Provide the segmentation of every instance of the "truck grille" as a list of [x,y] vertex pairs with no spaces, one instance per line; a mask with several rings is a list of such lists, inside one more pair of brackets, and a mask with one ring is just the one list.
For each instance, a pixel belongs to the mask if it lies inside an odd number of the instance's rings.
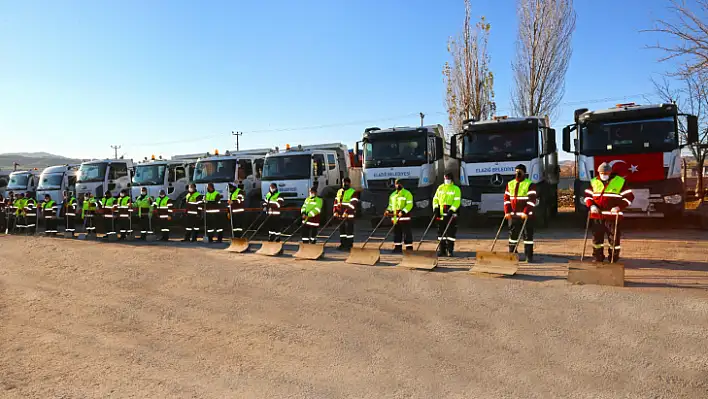
[[474,176],[468,177],[468,185],[472,187],[482,187],[486,188],[485,192],[504,192],[508,182],[514,179],[514,175],[501,175],[501,183],[496,183],[496,185],[492,183],[492,179],[494,175],[486,175],[484,176]]
[[[384,180],[367,180],[369,190],[376,191],[391,191],[394,189],[391,178]],[[405,188],[410,189],[418,186],[418,179],[401,179],[402,184]]]

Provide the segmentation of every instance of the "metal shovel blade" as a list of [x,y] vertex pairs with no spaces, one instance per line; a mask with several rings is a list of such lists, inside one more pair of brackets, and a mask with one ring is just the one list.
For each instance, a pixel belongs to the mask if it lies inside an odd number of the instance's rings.
[[470,272],[508,275],[514,275],[518,270],[519,257],[517,253],[499,252],[478,251],[476,257],[475,265],[471,268]]
[[134,233],[126,233],[125,238],[128,241],[133,241],[135,240],[135,236]]
[[249,248],[249,243],[248,239],[244,238],[233,238],[232,237],[230,246],[225,249],[226,252],[242,253],[246,252]]
[[270,256],[276,256],[282,253],[283,248],[283,244],[280,242],[263,242],[261,248],[256,251],[256,254]]
[[68,238],[69,239],[73,238],[73,236],[71,232],[64,232],[63,235],[64,238]]
[[298,251],[293,255],[297,258],[313,260],[317,260],[323,255],[324,251],[324,244],[300,244]]
[[362,248],[358,248],[352,247],[350,251],[350,255],[345,261],[346,263],[355,264],[367,265],[372,266],[376,264],[380,259],[380,253],[379,249]]
[[111,235],[107,235],[107,241],[110,242],[116,242],[118,239],[117,234],[109,234]]
[[568,282],[575,284],[587,284],[617,286],[624,287],[624,277],[625,273],[624,264],[620,263],[595,263],[574,261],[570,261],[568,267],[568,274],[567,278]]
[[401,262],[396,266],[412,269],[423,269],[430,270],[435,268],[438,263],[438,257],[436,251],[430,250],[420,250],[416,251],[405,251]]
[[157,236],[154,234],[147,234],[145,238],[146,240],[146,242],[155,242],[157,240]]

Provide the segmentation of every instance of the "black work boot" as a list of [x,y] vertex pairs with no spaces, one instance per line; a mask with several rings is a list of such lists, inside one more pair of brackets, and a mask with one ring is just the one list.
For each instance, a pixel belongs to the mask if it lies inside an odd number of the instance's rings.
[[184,236],[184,238],[180,241],[184,242],[188,242],[190,241],[191,231],[187,231]]
[[509,253],[515,253],[516,251],[516,245],[514,244],[509,244],[509,250],[508,248]]
[[438,251],[438,256],[446,256],[447,250],[447,241],[445,240],[441,240]]
[[455,243],[453,242],[448,242],[447,245],[447,253],[449,257],[453,257],[454,255],[454,249]]
[[619,256],[620,254],[620,250],[609,250],[607,259],[611,262],[614,263],[618,262],[620,258]]
[[529,263],[533,263],[533,245],[531,244],[526,244],[524,250],[524,251],[526,257],[526,261]]
[[191,240],[192,242],[196,242],[198,237],[198,231],[194,231],[194,230],[192,231]]
[[605,258],[604,256],[604,252],[602,248],[598,248],[600,249],[594,249],[593,252],[593,263],[601,263],[603,262]]
[[222,243],[223,239],[223,232],[219,232],[217,236],[217,241],[218,243]]
[[404,251],[402,251],[402,246],[398,245],[396,245],[393,250],[392,253],[396,254],[400,254]]

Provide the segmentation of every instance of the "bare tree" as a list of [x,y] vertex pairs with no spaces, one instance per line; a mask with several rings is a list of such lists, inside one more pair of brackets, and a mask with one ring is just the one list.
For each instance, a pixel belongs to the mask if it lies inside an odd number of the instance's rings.
[[565,78],[572,52],[572,36],[577,22],[572,0],[519,0],[517,8],[518,24],[516,56],[512,66],[514,73],[515,88],[512,94],[512,107],[516,114],[522,116],[553,116],[564,94],[565,88]]
[[675,59],[681,61],[682,67],[675,72],[669,74],[673,76],[684,76],[699,73],[702,78],[708,77],[708,0],[692,0],[690,8],[683,0],[671,0],[670,12],[676,20],[672,21],[664,19],[656,21],[653,29],[645,30],[645,32],[652,32],[661,33],[673,40],[671,45],[658,43],[648,47],[664,51],[665,55],[659,61],[666,61]]
[[[696,193],[703,199],[704,188],[703,169],[708,153],[708,86],[706,86],[706,79],[700,77],[698,73],[683,76],[679,81],[671,82],[665,75],[660,81],[652,80],[657,94],[662,101],[676,104],[681,111],[697,116],[698,121],[699,142],[688,146],[697,163],[695,170],[698,176],[696,189]],[[687,126],[683,120],[679,118],[679,133],[683,142],[687,142]]]
[[465,0],[465,18],[462,31],[457,38],[450,38],[448,44],[448,51],[451,57],[451,61],[445,63],[443,70],[444,79],[446,84],[446,105],[450,125],[456,132],[461,130],[463,120],[473,118],[478,120],[489,119],[495,110],[493,85],[494,79],[489,67],[490,59],[487,46],[491,26],[483,16],[473,27],[471,20],[471,11],[470,0]]

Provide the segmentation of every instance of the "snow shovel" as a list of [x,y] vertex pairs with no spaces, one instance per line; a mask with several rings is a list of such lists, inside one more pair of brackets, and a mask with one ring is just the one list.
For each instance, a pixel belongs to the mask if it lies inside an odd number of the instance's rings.
[[274,256],[278,255],[283,251],[283,246],[295,233],[301,229],[305,222],[302,222],[300,226],[290,235],[284,234],[286,232],[302,219],[296,219],[291,225],[287,227],[281,235],[286,235],[288,236],[285,241],[280,242],[272,241],[274,242],[266,241],[262,242],[262,246],[255,253],[261,255]]
[[569,261],[567,279],[570,283],[579,284],[589,284],[619,286],[624,286],[624,265],[621,263],[615,263],[615,249],[614,251],[619,215],[618,213],[616,217],[612,246],[613,248],[612,257],[609,264],[605,264],[599,263],[595,264],[583,262],[586,246],[590,220],[590,213],[588,211],[583,248],[581,255],[580,261]]
[[[377,225],[363,244],[361,248],[352,247],[349,256],[345,261],[347,263],[374,266],[380,259],[380,250],[387,238],[393,230],[395,226],[395,222],[391,227],[383,238],[373,238],[374,233],[375,233],[385,219],[383,216]],[[365,248],[366,245],[371,239],[382,241],[376,249],[369,248]]]
[[[64,238],[68,238],[69,239],[74,238],[74,232],[68,231],[69,221],[70,215],[65,215],[65,230],[63,236]],[[68,209],[67,212],[68,214]]]
[[127,241],[134,241],[135,238],[132,225],[132,221],[133,217],[132,212],[132,208],[130,208],[128,212],[129,218],[129,226],[128,231],[127,231],[125,236]]
[[[434,214],[428,226],[424,232],[419,242],[415,251],[405,251],[401,263],[396,266],[412,269],[423,269],[432,270],[437,266],[438,260],[437,252],[439,249],[443,239],[438,240],[435,250],[420,250],[422,243],[425,242],[425,237],[435,220],[437,215]],[[445,237],[446,234],[452,221],[455,216],[452,214],[441,237]],[[426,242],[436,242],[430,240]]]
[[[269,219],[271,215],[266,215],[266,217],[260,225],[254,230],[251,229],[256,223],[260,218],[261,215],[258,215],[242,234],[242,237],[238,238],[232,238],[232,242],[230,246],[224,250],[229,252],[242,253],[246,252],[249,248],[249,242],[260,230],[266,223]],[[249,232],[253,232],[250,236],[246,238],[246,234]]]
[[505,275],[514,275],[518,270],[518,266],[519,258],[516,252],[518,248],[521,238],[525,231],[525,228],[528,218],[524,220],[520,230],[517,242],[512,253],[504,252],[494,252],[494,248],[506,220],[507,219],[503,219],[492,245],[490,251],[477,251],[475,265],[471,268],[471,272],[475,272]]
[[335,216],[333,215],[324,226],[318,233],[317,238],[326,238],[322,243],[300,244],[298,251],[293,255],[297,258],[313,260],[319,259],[324,253],[325,245],[331,238],[334,234],[339,228],[346,220],[344,217],[340,222],[328,236],[320,236],[319,234],[323,232],[329,225]]
[[116,242],[118,239],[115,227],[115,215],[113,214],[111,218],[112,234],[107,234],[107,240],[110,242]]

